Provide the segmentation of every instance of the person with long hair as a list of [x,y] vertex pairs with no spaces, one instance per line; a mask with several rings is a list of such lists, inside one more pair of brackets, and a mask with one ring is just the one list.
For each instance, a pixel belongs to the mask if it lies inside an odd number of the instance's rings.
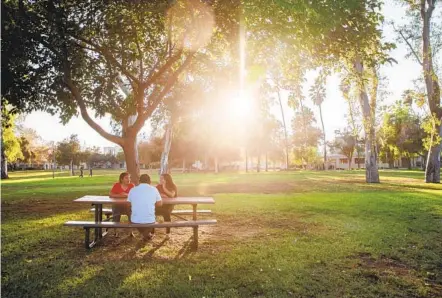
[[[160,183],[156,186],[162,198],[176,198],[178,195],[177,188],[173,181],[171,175],[166,173],[160,176]],[[156,207],[155,214],[163,216],[165,222],[171,222],[171,214],[175,205],[169,204],[166,205],[163,205],[159,207]],[[166,228],[166,234],[170,234],[170,228]]]
[[[118,199],[122,199],[122,201],[126,201],[128,197],[129,191],[135,186],[131,182],[130,178],[130,174],[127,172],[122,172],[119,177],[119,182],[115,183],[112,188],[109,195],[110,198]],[[112,220],[115,222],[120,222],[121,215],[127,215],[130,219],[131,209],[128,204],[121,203],[123,204],[114,204],[112,207]]]

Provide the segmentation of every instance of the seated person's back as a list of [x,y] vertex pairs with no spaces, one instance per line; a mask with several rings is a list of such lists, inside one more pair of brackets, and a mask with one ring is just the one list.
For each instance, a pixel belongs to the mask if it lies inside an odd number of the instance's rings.
[[155,206],[161,206],[162,204],[161,197],[157,189],[150,185],[150,177],[146,174],[140,175],[140,184],[129,191],[128,200],[131,204],[131,222],[136,223],[155,223]]

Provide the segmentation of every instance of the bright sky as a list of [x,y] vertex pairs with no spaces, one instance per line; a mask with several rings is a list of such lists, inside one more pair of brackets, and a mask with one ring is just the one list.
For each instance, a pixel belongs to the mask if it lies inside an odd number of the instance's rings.
[[[39,135],[46,141],[60,141],[72,134],[77,134],[80,140],[82,145],[103,147],[115,145],[102,137],[91,128],[88,125],[83,119],[75,117],[69,123],[64,126],[61,124],[57,116],[52,116],[46,113],[40,112],[35,112],[28,115],[24,122],[25,126],[36,130]],[[391,52],[391,57],[398,61],[398,64],[383,67],[382,72],[388,79],[387,89],[390,93],[384,104],[393,102],[401,97],[402,91],[413,87],[412,81],[418,77],[421,71],[419,65],[411,59],[406,59],[405,56],[407,52],[405,45],[401,44],[397,44],[397,48]],[[327,97],[323,104],[323,113],[326,130],[327,140],[333,139],[335,129],[343,129],[346,125],[345,115],[347,112],[347,105],[342,96],[339,90],[339,77],[335,75],[328,78],[327,85]],[[387,21],[393,20],[397,23],[401,23],[405,14],[404,9],[392,3],[392,1],[386,1],[390,2],[384,6],[384,14]],[[283,93],[285,116],[286,114],[287,127],[290,127],[291,120],[293,116],[293,112],[287,105],[287,94]],[[385,39],[389,41],[395,41],[395,34],[392,30],[391,26],[385,24],[384,33]],[[109,118],[95,119],[105,130],[110,131],[110,123]],[[308,90],[314,78],[313,73],[307,76],[307,83],[304,87],[304,95],[308,95]],[[272,111],[280,118],[279,107],[275,107]],[[316,113],[319,126],[319,113],[317,108],[310,105]],[[149,123],[143,131],[151,131]]]

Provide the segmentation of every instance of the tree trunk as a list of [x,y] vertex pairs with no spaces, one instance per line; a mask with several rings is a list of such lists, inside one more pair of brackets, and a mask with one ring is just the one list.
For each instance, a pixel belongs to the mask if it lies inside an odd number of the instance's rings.
[[365,150],[365,155],[366,177],[366,182],[369,183],[378,183],[380,182],[377,161],[376,153],[374,143],[374,128],[373,128],[369,130],[370,137],[366,139]]
[[393,169],[394,165],[394,160],[391,158],[390,157],[388,162],[389,164],[389,169]]
[[208,169],[208,161],[207,152],[205,152],[204,159],[204,171],[206,172]]
[[426,183],[440,183],[440,172],[441,166],[440,157],[442,144],[439,144],[439,145],[432,147],[427,160],[427,165],[426,169],[425,178]]
[[[423,47],[423,62],[422,64],[428,100],[430,111],[433,117],[442,121],[442,113],[440,87],[438,78],[433,67],[433,54],[430,42],[430,28],[432,13],[435,7],[435,1],[425,1],[421,0],[421,16],[423,20],[423,29],[422,33]],[[440,183],[440,160],[441,144],[438,144],[429,150],[429,156],[427,161],[426,178],[426,183]],[[435,132],[439,134],[442,138],[442,127],[441,123],[435,124]],[[425,7],[427,3],[429,7]]]
[[214,166],[215,170],[214,168],[216,174],[219,173],[219,167],[218,158],[216,155],[214,158]]
[[326,170],[325,166],[327,158],[326,147],[326,136],[324,124],[322,113],[322,110],[321,105],[317,105],[319,106],[320,117],[322,126],[323,136],[323,148],[324,152],[323,169]]
[[354,139],[356,146],[355,146],[357,154],[357,160],[358,158],[357,165],[359,170],[360,168],[360,151],[358,143],[358,133],[354,116],[352,103],[351,102],[349,98],[348,100],[349,106],[350,122],[351,120],[352,131]]
[[265,171],[268,172],[268,154],[266,151],[265,158]]
[[245,169],[247,173],[248,171],[248,153],[246,149],[245,154]]
[[70,161],[71,176],[74,176],[75,174],[73,166],[73,160]]
[[351,167],[353,154],[352,152],[349,157],[349,164],[348,169],[351,170]]
[[[354,69],[358,75],[359,99],[363,117],[365,136],[365,155],[366,177],[366,183],[380,183],[377,161],[376,150],[375,138],[374,117],[373,111],[374,109],[373,104],[371,107],[369,100],[366,90],[365,84],[363,76],[364,72],[364,68],[362,62],[357,58],[354,62]],[[374,100],[372,97],[372,102]]]
[[1,179],[9,179],[8,172],[7,163],[8,165],[5,153],[4,146],[2,146],[1,149]]
[[123,147],[123,151],[125,155],[127,170],[131,176],[131,180],[134,184],[138,185],[139,181],[140,171],[138,159],[137,149],[136,142],[136,136],[126,136],[125,141]]
[[288,137],[286,124],[285,117],[280,94],[279,88],[277,86],[277,92],[280,106],[282,117],[284,130],[285,140],[286,166],[287,171],[289,167],[289,154],[288,141]]
[[187,160],[183,159],[182,164],[182,173],[185,173],[186,171],[186,161]]
[[173,136],[172,129],[172,125],[173,124],[169,123],[166,129],[165,134],[165,138],[164,147],[161,158],[160,169],[160,174],[163,174],[168,173],[169,169],[168,160]]

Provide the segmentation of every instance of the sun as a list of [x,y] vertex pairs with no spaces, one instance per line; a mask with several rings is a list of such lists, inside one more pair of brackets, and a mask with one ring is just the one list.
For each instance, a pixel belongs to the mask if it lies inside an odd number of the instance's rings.
[[242,92],[239,95],[234,97],[232,103],[233,114],[234,114],[236,118],[240,119],[244,119],[249,117],[251,115],[252,107],[252,103],[250,98],[246,93]]

